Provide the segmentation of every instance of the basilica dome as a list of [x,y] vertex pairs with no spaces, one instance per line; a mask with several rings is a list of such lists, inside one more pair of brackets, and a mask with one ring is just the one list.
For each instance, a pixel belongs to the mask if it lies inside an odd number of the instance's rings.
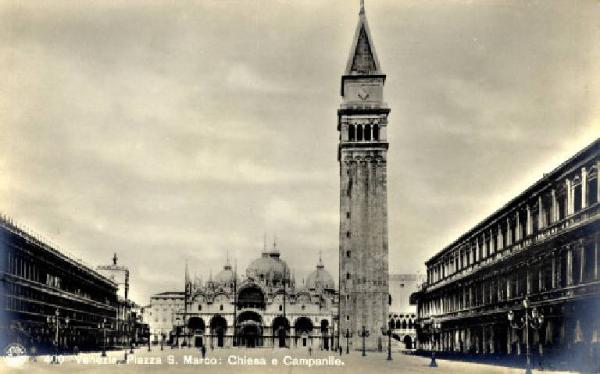
[[215,285],[232,286],[233,284],[235,275],[229,262],[227,262],[227,263],[221,271],[215,276],[214,281]]
[[321,289],[335,289],[335,284],[333,278],[325,268],[322,261],[320,257],[317,265],[315,270],[308,275],[306,283],[306,287],[310,290]]
[[284,279],[289,280],[289,276],[290,272],[288,266],[285,261],[281,260],[279,251],[274,248],[271,252],[263,251],[261,257],[251,262],[246,271],[246,276],[261,282],[265,282],[270,285],[276,285],[281,283]]

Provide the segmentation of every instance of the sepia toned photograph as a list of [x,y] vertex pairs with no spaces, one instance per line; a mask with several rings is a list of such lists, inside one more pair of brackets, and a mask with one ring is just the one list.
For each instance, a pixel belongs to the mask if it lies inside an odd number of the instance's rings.
[[60,0],[38,1],[0,0],[0,181],[0,373],[337,373],[600,373],[600,0]]

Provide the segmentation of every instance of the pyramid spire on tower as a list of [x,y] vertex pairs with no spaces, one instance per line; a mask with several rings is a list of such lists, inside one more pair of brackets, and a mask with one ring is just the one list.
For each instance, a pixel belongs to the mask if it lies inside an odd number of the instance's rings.
[[364,0],[361,0],[360,7],[359,18],[352,44],[345,72],[345,75],[381,75],[382,73],[373,42],[366,16],[364,6]]

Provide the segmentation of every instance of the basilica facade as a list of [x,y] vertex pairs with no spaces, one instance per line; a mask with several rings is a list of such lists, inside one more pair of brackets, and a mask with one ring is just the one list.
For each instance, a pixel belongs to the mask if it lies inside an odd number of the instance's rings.
[[315,349],[330,349],[335,346],[336,327],[338,310],[338,295],[333,278],[326,269],[320,257],[315,268],[301,285],[296,284],[293,273],[281,256],[275,244],[272,249],[262,251],[261,256],[250,263],[245,272],[240,276],[228,260],[221,271],[207,281],[191,280],[186,268],[186,287],[184,295],[184,307],[173,314],[173,327],[168,338],[172,344],[193,346],[222,347],[242,346],[251,347],[311,347]]

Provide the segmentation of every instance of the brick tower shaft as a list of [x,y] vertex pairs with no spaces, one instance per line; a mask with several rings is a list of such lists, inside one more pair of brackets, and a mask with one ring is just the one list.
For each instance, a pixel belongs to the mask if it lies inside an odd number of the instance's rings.
[[382,334],[381,327],[387,327],[389,291],[388,286],[388,236],[387,213],[387,121],[390,110],[383,100],[383,89],[386,76],[381,72],[362,2],[359,18],[345,72],[341,82],[342,102],[338,111],[338,129],[340,136],[338,155],[340,166],[340,232],[339,236],[340,294],[340,336],[351,333],[352,349],[362,349],[362,327],[370,334],[365,339],[366,349],[373,350],[387,347],[387,341]]

